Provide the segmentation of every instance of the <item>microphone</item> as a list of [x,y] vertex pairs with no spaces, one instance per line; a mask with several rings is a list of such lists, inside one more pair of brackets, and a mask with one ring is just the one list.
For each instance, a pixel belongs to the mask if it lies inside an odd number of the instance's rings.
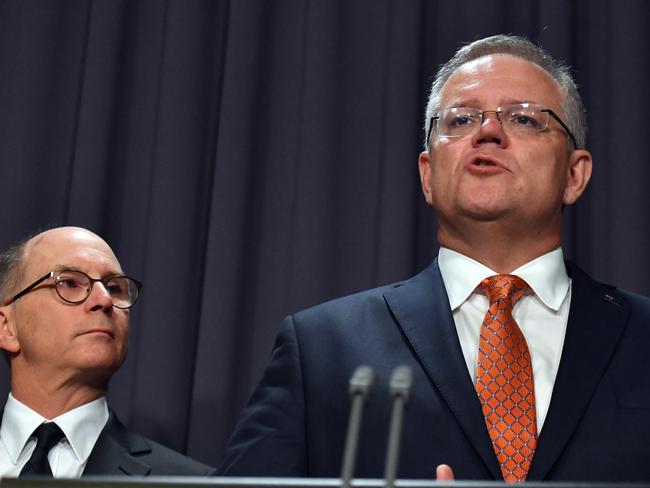
[[413,374],[411,368],[405,365],[401,365],[394,369],[390,381],[389,387],[393,405],[392,410],[388,441],[385,468],[385,488],[394,488],[398,464],[403,417],[404,408],[408,402],[413,382]]
[[356,368],[351,377],[349,383],[349,392],[351,399],[351,405],[347,432],[342,464],[342,470],[341,475],[343,488],[350,488],[351,478],[352,480],[355,465],[359,433],[361,424],[364,402],[369,392],[374,381],[375,374],[372,367],[365,365],[361,365]]

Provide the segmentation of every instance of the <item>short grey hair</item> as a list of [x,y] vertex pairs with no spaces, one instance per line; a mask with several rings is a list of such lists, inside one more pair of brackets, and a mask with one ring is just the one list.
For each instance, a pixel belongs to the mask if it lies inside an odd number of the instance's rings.
[[8,295],[14,294],[19,284],[22,280],[24,271],[25,257],[27,245],[33,236],[31,235],[0,253],[0,302],[4,303],[7,299],[12,298]]
[[[584,148],[587,129],[586,114],[584,106],[568,66],[552,57],[549,52],[525,38],[518,36],[501,34],[477,40],[465,45],[458,49],[453,57],[439,68],[433,81],[427,105],[424,125],[425,131],[425,138],[429,134],[431,119],[440,109],[441,97],[441,92],[444,86],[453,73],[464,64],[487,55],[502,54],[514,56],[537,65],[546,71],[559,85],[564,95],[562,106],[565,122],[573,134],[577,142],[578,148]],[[429,141],[425,140],[425,149],[429,149]]]

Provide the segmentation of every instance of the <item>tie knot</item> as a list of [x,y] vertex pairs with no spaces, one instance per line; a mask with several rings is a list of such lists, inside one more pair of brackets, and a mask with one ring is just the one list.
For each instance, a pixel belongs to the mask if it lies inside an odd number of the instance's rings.
[[34,432],[33,434],[37,439],[36,449],[48,452],[53,447],[64,437],[64,433],[56,423],[52,422],[45,422],[40,425]]
[[53,422],[46,422],[37,427],[32,435],[38,440],[30,458],[20,472],[19,477],[41,476],[52,477],[53,473],[48,461],[48,453],[64,436],[64,434],[57,424]]
[[479,286],[481,287],[488,297],[491,305],[500,300],[506,300],[512,307],[521,298],[530,292],[530,287],[523,279],[517,276],[508,274],[504,275],[494,275],[483,280]]

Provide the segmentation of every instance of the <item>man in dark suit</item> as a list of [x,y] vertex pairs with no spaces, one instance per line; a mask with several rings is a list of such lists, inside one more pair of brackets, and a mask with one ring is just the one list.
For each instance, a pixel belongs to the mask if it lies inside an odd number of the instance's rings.
[[207,475],[213,469],[127,430],[108,407],[105,396],[110,378],[125,360],[129,331],[129,309],[137,300],[141,284],[136,279],[125,276],[109,245],[92,232],[77,227],[61,227],[44,232],[0,254],[0,292],[3,300],[0,309],[0,346],[9,358],[11,370],[11,391],[3,412],[0,430],[0,476],[49,476],[75,478],[85,475]]
[[348,411],[347,384],[351,372],[360,364],[375,366],[378,377],[366,404],[355,474],[360,477],[382,477],[390,408],[387,382],[394,367],[404,364],[414,369],[414,385],[405,419],[399,475],[406,478],[460,479],[650,481],[650,453],[645,444],[650,435],[650,380],[644,373],[650,366],[650,300],[597,283],[573,264],[565,264],[560,246],[563,208],[576,202],[590,180],[592,159],[584,148],[586,126],[583,106],[569,71],[536,45],[516,36],[492,36],[464,46],[438,72],[431,91],[426,118],[426,149],[418,158],[423,194],[438,216],[440,254],[426,270],[406,281],[331,301],[287,317],[280,330],[271,361],[241,418],[225,453],[220,472],[227,475],[339,476]]

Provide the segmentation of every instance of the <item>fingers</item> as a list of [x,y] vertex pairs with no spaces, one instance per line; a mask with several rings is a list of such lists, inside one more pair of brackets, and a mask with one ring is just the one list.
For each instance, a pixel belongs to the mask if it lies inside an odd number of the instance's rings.
[[439,481],[452,481],[455,479],[453,471],[451,467],[445,464],[442,464],[436,467],[436,479]]

